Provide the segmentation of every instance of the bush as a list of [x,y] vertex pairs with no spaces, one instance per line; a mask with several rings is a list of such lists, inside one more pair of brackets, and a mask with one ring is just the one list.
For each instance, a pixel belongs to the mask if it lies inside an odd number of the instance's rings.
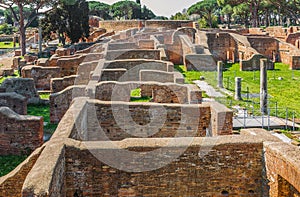
[[13,34],[13,27],[9,25],[6,23],[1,25],[0,26],[0,34],[4,34],[9,35]]
[[[198,20],[199,28],[210,28],[208,23],[206,19],[202,17],[202,18]],[[218,20],[216,16],[213,16],[212,23],[212,28],[218,28]]]

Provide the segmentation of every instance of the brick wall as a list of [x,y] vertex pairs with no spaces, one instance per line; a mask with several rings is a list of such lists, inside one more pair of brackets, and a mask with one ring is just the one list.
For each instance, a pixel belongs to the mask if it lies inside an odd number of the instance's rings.
[[18,94],[13,92],[14,93],[0,93],[0,107],[4,107],[2,106],[8,107],[18,114],[22,115],[26,115],[27,113],[27,99],[21,95]]
[[269,185],[270,189],[268,194],[273,197],[290,196],[300,197],[300,182],[299,178],[300,176],[299,155],[299,148],[285,143],[279,142],[274,142],[272,143],[264,143],[264,150],[266,167],[267,175],[268,180],[270,180]]
[[102,82],[98,83],[95,87],[94,95],[88,95],[92,98],[104,101],[119,101],[130,102],[130,95],[131,91],[137,88],[141,89],[141,97],[147,96],[152,97],[151,102],[162,103],[179,103],[183,104],[190,103],[195,103],[200,104],[202,101],[202,93],[196,86],[191,87],[188,85],[183,85],[171,83],[139,82],[108,82]]
[[79,75],[70,75],[72,76],[68,76],[63,78],[52,78],[50,84],[50,91],[53,93],[59,92],[70,86],[75,85],[75,81],[78,76]]
[[87,87],[83,85],[80,85],[76,86],[71,86],[65,89],[60,92],[55,93],[50,95],[50,122],[53,123],[58,123],[61,119],[70,106],[73,99],[80,96],[84,96],[85,94],[85,87]]
[[43,117],[25,116],[17,114],[10,109],[6,107],[0,107],[0,121],[1,125],[0,132],[0,155],[21,155],[30,153],[37,148],[42,145],[43,141]]
[[[206,128],[208,128],[210,123],[210,107],[206,105],[181,105],[146,103],[132,103],[116,102],[112,103],[104,101],[96,101],[96,100],[89,104],[87,119],[87,133],[88,139],[84,140],[106,140],[99,130],[101,126],[106,136],[111,140],[120,140],[131,137],[155,137],[194,136],[206,136]],[[163,106],[164,110],[164,114],[161,110]],[[151,120],[153,118],[156,120]]]
[[30,156],[11,172],[8,174],[2,177],[0,177],[0,196],[8,196],[21,197],[22,190],[23,184],[29,172],[32,168],[40,155],[43,149],[43,147],[36,149]]
[[52,78],[59,78],[60,76],[60,74],[61,68],[57,67],[49,67],[31,66],[24,66],[22,70],[22,77],[25,78],[32,78],[34,81],[36,88],[40,90],[50,90],[50,82]]
[[274,57],[278,50],[278,42],[276,39],[269,37],[248,37],[248,41],[250,42],[251,46],[252,47],[257,50],[260,54],[262,54],[268,58],[272,60],[273,60]]
[[237,58],[238,55],[236,49],[236,43],[232,37],[227,33],[208,33],[206,34],[207,38],[207,43],[210,51],[213,56],[216,60],[220,60],[224,61],[226,60],[230,60],[234,62]]
[[[204,147],[200,144],[196,144],[190,147],[178,158],[159,169],[151,171],[141,172],[127,172],[108,166],[94,157],[89,151],[72,146],[66,147],[66,196],[72,196],[76,193],[80,196],[88,196],[92,195],[99,196],[184,196],[223,196],[222,192],[228,192],[229,196],[262,196],[262,192],[261,188],[262,184],[262,143],[244,142],[229,142],[225,139],[225,143],[215,145],[207,155],[199,158],[199,149]],[[144,155],[143,160],[127,160],[126,166],[140,166],[144,169],[147,165],[155,165],[164,164],[164,160],[159,157],[151,157],[145,155],[154,148],[150,146],[138,147],[138,141],[135,146],[127,150],[138,152],[133,157]],[[100,148],[98,152],[109,156],[113,159],[118,159],[118,155],[122,158],[122,153],[112,149],[102,149]],[[178,147],[165,148],[171,155],[182,150]],[[156,140],[156,144],[160,143]]]
[[40,99],[35,86],[34,81],[33,79],[27,78],[8,78],[1,84],[0,88],[6,89],[5,90],[5,92],[15,92],[27,98],[27,102],[30,103],[39,103],[40,101]]
[[211,110],[211,135],[213,136],[224,135],[228,135],[232,134],[233,124],[233,111],[229,109],[223,105],[219,103],[215,102],[211,102],[210,104]]
[[137,49],[135,50],[121,50],[107,51],[106,58],[106,60],[110,60],[127,59],[147,59],[160,60],[160,51],[158,50],[149,50],[141,49]]
[[135,44],[137,43],[131,42],[122,42],[120,43],[108,43],[108,47],[107,50],[117,50],[132,49],[136,49],[139,47]]
[[[246,60],[244,60],[240,61],[240,70],[243,71],[249,71],[260,70],[260,59],[265,59],[266,57],[260,54],[254,54],[250,59]],[[270,70],[274,70],[274,63],[272,61],[268,60],[267,63],[267,69]]]
[[139,80],[142,81],[154,81],[164,83],[170,82],[168,83],[174,83],[174,76],[173,72],[169,72],[153,70],[140,70],[140,75]]
[[[135,60],[121,60],[109,61],[105,62],[104,67],[102,68],[109,69],[126,69],[122,75],[121,74],[122,78],[122,81],[139,81],[140,79],[140,73],[138,73],[142,70],[156,70],[160,71],[173,72],[174,68],[173,64],[170,62],[161,61],[155,60],[148,60],[139,59]],[[104,78],[107,81],[111,81],[116,79],[117,78],[112,76],[113,78],[110,79],[109,76]],[[122,76],[125,73],[126,72],[124,76]]]
[[106,29],[108,32],[111,31],[120,31],[132,28],[136,28],[140,26],[141,22],[142,21],[128,20],[122,21],[99,21],[99,27],[102,28]]

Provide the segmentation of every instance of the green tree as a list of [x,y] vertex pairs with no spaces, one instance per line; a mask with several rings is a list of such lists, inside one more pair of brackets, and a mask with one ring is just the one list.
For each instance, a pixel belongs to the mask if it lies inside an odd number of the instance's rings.
[[100,2],[94,1],[90,1],[88,2],[89,8],[89,15],[99,16],[100,17],[104,19],[105,20],[109,20],[113,18],[111,17],[109,12],[110,6],[110,5]]
[[248,17],[249,19],[249,6],[245,3],[243,3],[238,5],[233,8],[233,16],[238,20],[242,21],[246,28],[247,27],[249,26]]
[[149,9],[144,5],[142,9],[141,19],[146,19],[144,20],[151,19],[152,19],[156,17],[156,15]]
[[189,7],[187,12],[189,15],[194,14],[199,14],[201,18],[205,19],[206,20],[209,27],[212,28],[213,26],[213,19],[218,9],[218,5],[216,0],[204,0],[195,4],[190,7]]
[[233,8],[228,4],[226,5],[222,8],[221,13],[222,14],[225,16],[226,16],[227,21],[227,25],[228,29],[230,28],[231,18],[231,17],[233,13]]
[[112,12],[114,18],[119,19],[123,18],[126,19],[137,19],[141,18],[141,9],[140,5],[133,1],[129,1],[125,0],[126,1],[120,1],[115,3],[111,5],[110,11]]
[[78,42],[81,38],[83,40],[89,36],[89,27],[88,22],[89,18],[88,16],[89,10],[88,3],[84,0],[77,0],[71,4],[64,2],[61,3],[57,6],[50,12],[48,12],[42,22],[42,27],[46,37],[49,38],[50,32],[55,32],[59,35],[62,42],[64,45],[65,36],[68,36],[70,39],[72,44]]
[[189,20],[189,18],[187,14],[182,14],[181,12],[177,12],[174,16],[172,14],[170,18],[172,20]]
[[[0,7],[7,9],[9,9],[12,13],[13,17],[17,22],[18,20],[20,36],[21,55],[26,55],[26,36],[25,32],[27,26],[28,27],[33,20],[39,15],[39,11],[42,7],[46,6],[56,1],[52,0],[47,0],[49,1],[41,0],[0,0]],[[34,18],[31,18],[25,25],[25,19],[26,19],[25,15],[25,11],[26,7],[30,7],[33,11],[37,13]],[[18,13],[17,14],[13,8],[15,6],[16,6],[18,11]]]

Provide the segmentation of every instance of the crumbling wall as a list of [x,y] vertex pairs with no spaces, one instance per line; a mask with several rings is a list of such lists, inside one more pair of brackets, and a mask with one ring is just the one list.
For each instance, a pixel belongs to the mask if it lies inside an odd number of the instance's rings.
[[22,97],[24,96],[18,94],[14,92],[10,93],[0,93],[0,107],[7,107],[11,109],[18,114],[25,115],[27,114],[27,101],[26,97]]
[[[139,142],[133,139],[125,141],[133,147],[126,146],[129,151],[134,152],[133,157],[136,158],[124,163],[129,168],[132,166],[138,166],[134,170],[142,169],[161,164],[163,167],[152,171],[132,172],[127,172],[107,165],[93,156],[89,150],[69,145],[66,149],[66,173],[66,196],[73,196],[75,193],[87,195],[103,195],[104,193],[110,196],[145,196],[149,195],[162,196],[222,196],[225,192],[232,196],[262,196],[262,191],[261,187],[262,177],[261,175],[263,167],[261,159],[262,157],[262,144],[249,141],[245,139],[238,142],[232,139],[222,138],[224,143],[217,143],[212,148],[200,143],[195,143],[184,151],[181,156],[169,163],[165,164],[165,160],[158,156],[147,156],[149,151],[152,152],[154,147],[146,142],[143,146],[139,146]],[[121,151],[115,150],[111,148],[104,149],[99,147],[98,153],[109,156],[113,160],[116,155],[121,155]],[[169,154],[179,154],[182,150],[180,141],[177,147],[166,147]],[[162,143],[169,143],[164,140],[149,140],[148,143],[152,143],[163,146]],[[210,153],[199,157],[199,152],[202,148],[206,148],[210,149]],[[157,154],[163,154],[163,150],[160,149]],[[138,157],[144,158],[141,162]],[[116,157],[120,163],[120,158]]]
[[0,132],[0,155],[21,155],[30,153],[37,148],[42,145],[43,141],[43,117],[28,116],[20,115],[16,113],[7,107],[0,107],[0,121],[1,125]]
[[59,92],[70,86],[75,85],[75,81],[78,76],[79,75],[70,75],[72,76],[68,76],[63,78],[52,78],[50,84],[50,91],[53,93]]
[[60,76],[60,74],[61,68],[57,67],[49,67],[31,66],[26,66],[22,68],[22,77],[25,78],[32,78],[34,81],[36,88],[40,90],[50,90],[50,82],[52,78],[59,78]]
[[140,78],[139,76],[140,81],[154,81],[164,83],[174,83],[174,76],[173,72],[169,72],[153,70],[140,70]]
[[[244,60],[240,61],[240,70],[243,71],[251,71],[260,70],[260,59],[264,59],[267,58],[263,55],[259,54],[254,54],[250,59],[246,60]],[[274,63],[272,61],[268,60],[267,63],[267,69],[270,70],[274,70]]]
[[160,60],[160,50],[150,50],[140,49],[137,49],[133,50],[119,50],[107,51],[106,58],[106,60],[111,60],[128,59],[147,59]]
[[70,86],[61,91],[50,95],[50,122],[53,123],[58,123],[61,119],[70,106],[73,99],[77,97],[84,96],[85,94],[85,87],[87,87],[83,85],[80,85],[76,86]]
[[300,197],[300,183],[299,179],[300,175],[299,156],[299,148],[285,143],[279,142],[267,143],[267,141],[264,145],[264,149],[266,169],[267,177],[269,181],[269,195],[273,197],[287,196],[291,196]]
[[202,99],[202,92],[195,86],[191,87],[188,85],[183,85],[171,83],[146,82],[114,82],[111,81],[107,82],[101,82],[96,85],[95,88],[94,94],[88,95],[92,98],[98,99],[104,101],[119,101],[130,102],[130,94],[132,90],[139,88],[141,89],[141,96],[143,97],[147,96],[152,98],[151,102],[162,103],[179,103],[183,104],[190,103],[195,103],[200,104]]
[[233,111],[229,109],[223,105],[219,103],[215,102],[210,102],[211,114],[211,128],[210,134],[211,136],[226,135],[230,135],[232,134],[233,126]]
[[30,103],[39,103],[40,101],[40,99],[35,86],[34,80],[29,78],[8,78],[1,84],[0,88],[5,89],[5,92],[15,92],[27,98],[27,102]]
[[215,60],[222,61],[231,60],[229,61],[235,62],[238,56],[237,49],[237,45],[235,41],[229,33],[206,33],[207,39],[207,43],[209,50],[213,56]]
[[[109,61],[105,62],[104,66],[102,67],[106,69],[103,71],[102,69],[102,76],[102,81],[139,81],[140,79],[140,71],[143,70],[155,70],[160,71],[173,72],[174,71],[174,67],[172,63],[170,62],[161,61],[153,60],[137,59],[133,59],[131,60],[121,60]],[[115,74],[112,72],[116,72]]]
[[[93,102],[89,102],[89,105],[87,117],[87,135],[88,139],[83,140],[105,140],[121,140],[126,138],[147,137],[159,138],[164,137],[173,137],[206,136],[206,128],[208,128],[210,123],[210,107],[207,105],[180,105],[168,104],[146,103],[111,102],[94,100]],[[102,131],[107,136],[103,137]],[[164,111],[162,114],[162,107]]]
[[248,37],[248,41],[250,42],[251,46],[252,47],[258,51],[261,54],[272,60],[275,59],[275,55],[277,54],[278,48],[278,42],[276,39],[269,37],[260,37],[256,36],[254,37],[250,36],[252,37]]
[[36,149],[30,156],[11,172],[8,174],[2,177],[0,177],[0,196],[8,196],[21,197],[22,190],[23,184],[29,172],[32,168],[40,155],[43,149],[43,147]]
[[107,51],[108,50],[119,50],[132,49],[136,49],[139,47],[135,44],[137,43],[131,42],[121,42],[119,43],[108,43]]

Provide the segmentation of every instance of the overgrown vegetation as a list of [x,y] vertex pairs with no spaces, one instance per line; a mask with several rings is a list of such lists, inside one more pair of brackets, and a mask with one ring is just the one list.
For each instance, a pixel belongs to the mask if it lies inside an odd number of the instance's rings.
[[12,171],[15,168],[28,157],[26,156],[20,156],[11,155],[7,156],[0,156],[0,177],[5,175]]
[[46,122],[46,125],[44,127],[44,133],[49,134],[53,134],[57,127],[57,124],[51,124],[50,121],[50,106],[48,105],[41,105],[43,104],[35,105],[31,104],[27,106],[27,111],[28,115],[41,116],[45,117],[44,118],[44,122]]

